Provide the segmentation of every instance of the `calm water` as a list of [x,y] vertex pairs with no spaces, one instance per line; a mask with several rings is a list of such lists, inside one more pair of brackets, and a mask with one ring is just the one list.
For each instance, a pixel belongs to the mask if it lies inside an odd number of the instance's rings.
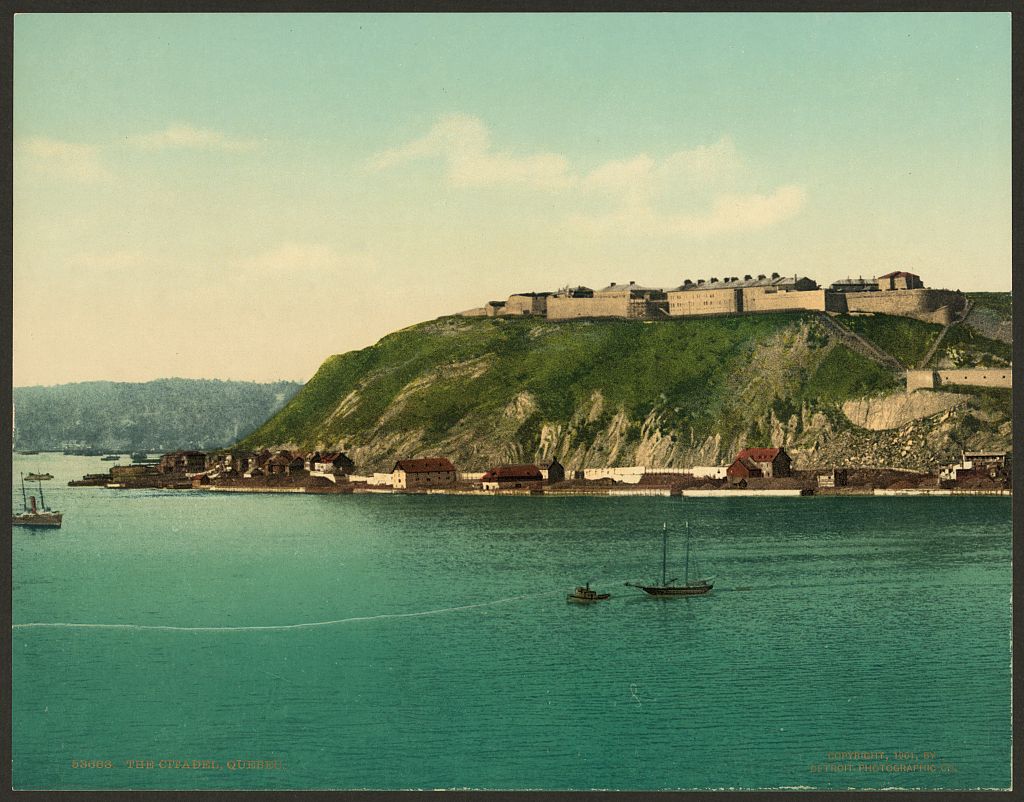
[[[790,499],[347,497],[262,496],[66,488],[67,479],[110,467],[97,459],[16,455],[13,471],[42,469],[57,475],[44,489],[66,516],[59,532],[13,532],[13,622],[142,625],[116,628],[18,627],[13,630],[13,777],[17,788],[330,788],[649,789],[803,787],[1007,787],[1010,780],[1011,502],[1006,498]],[[670,560],[681,566],[685,520],[692,526],[694,551],[718,583],[709,597],[659,601],[621,584],[660,575],[662,521],[671,527]],[[929,763],[943,770],[902,773],[856,771],[858,760],[828,761],[828,751],[887,751],[893,764]],[[588,608],[564,603],[572,585],[589,579],[613,598]],[[214,760],[218,769],[159,769],[159,760]],[[228,769],[235,760],[280,760],[281,768]],[[113,768],[74,768],[75,760],[112,761]],[[852,764],[854,771],[811,771],[824,763]],[[150,759],[155,768],[129,769],[124,761]],[[897,751],[915,752],[918,760],[894,758]],[[258,628],[333,621],[299,628]]]

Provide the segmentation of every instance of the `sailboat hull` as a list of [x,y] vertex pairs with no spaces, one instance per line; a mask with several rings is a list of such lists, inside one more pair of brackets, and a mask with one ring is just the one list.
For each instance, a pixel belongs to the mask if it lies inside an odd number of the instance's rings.
[[627,586],[635,587],[654,597],[667,598],[688,597],[708,594],[713,588],[713,577],[706,577],[701,579],[689,580],[690,572],[690,554],[689,525],[687,521],[686,558],[684,580],[684,585],[675,585],[677,578],[667,579],[667,525],[663,525],[662,542],[662,585],[647,586],[626,582]]
[[701,584],[703,585],[661,587],[657,586],[637,586],[650,596],[666,597],[693,596],[708,594],[713,588],[713,584]]

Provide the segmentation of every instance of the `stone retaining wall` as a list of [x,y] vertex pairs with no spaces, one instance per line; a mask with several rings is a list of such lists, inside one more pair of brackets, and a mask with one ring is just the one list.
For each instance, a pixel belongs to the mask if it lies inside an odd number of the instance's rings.
[[767,292],[760,288],[749,288],[743,290],[743,297],[742,304],[744,312],[796,311],[802,310],[825,311],[826,307],[826,289],[780,292]]
[[828,304],[829,311],[856,313],[870,313],[909,317],[927,322],[947,325],[955,319],[964,306],[966,299],[960,292],[937,289],[913,289],[888,291],[844,293],[829,293]]
[[932,389],[938,387],[952,385],[983,386],[1008,388],[1012,387],[1012,368],[983,368],[944,370],[935,371],[929,370],[910,370],[906,372],[907,392],[918,389]]

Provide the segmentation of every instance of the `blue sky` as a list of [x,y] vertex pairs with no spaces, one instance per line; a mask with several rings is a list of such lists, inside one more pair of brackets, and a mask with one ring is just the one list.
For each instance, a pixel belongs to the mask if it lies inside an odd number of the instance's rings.
[[913,269],[932,287],[1010,290],[1011,210],[1010,21],[1009,14],[781,14],[167,15],[17,15],[15,27],[15,385],[96,379],[143,380],[169,375],[264,380],[309,377],[325,356],[365,346],[397,328],[521,291],[625,281],[673,287],[686,278],[776,271],[805,274],[825,284],[844,276]]

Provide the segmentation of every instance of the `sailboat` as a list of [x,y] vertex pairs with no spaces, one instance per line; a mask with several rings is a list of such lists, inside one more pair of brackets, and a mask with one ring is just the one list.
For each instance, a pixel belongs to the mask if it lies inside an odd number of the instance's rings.
[[43,494],[41,482],[38,482],[39,492],[39,506],[37,507],[35,496],[26,496],[25,483],[25,477],[22,472],[21,479],[24,512],[12,514],[12,525],[23,526],[58,528],[62,525],[62,512],[51,510],[46,506]]
[[701,595],[709,593],[713,587],[713,578],[689,579],[690,548],[689,526],[686,522],[686,558],[683,585],[674,584],[678,578],[667,579],[667,524],[663,524],[663,552],[661,585],[642,585],[628,582],[624,585],[639,588],[651,596],[664,597],[672,597]]

